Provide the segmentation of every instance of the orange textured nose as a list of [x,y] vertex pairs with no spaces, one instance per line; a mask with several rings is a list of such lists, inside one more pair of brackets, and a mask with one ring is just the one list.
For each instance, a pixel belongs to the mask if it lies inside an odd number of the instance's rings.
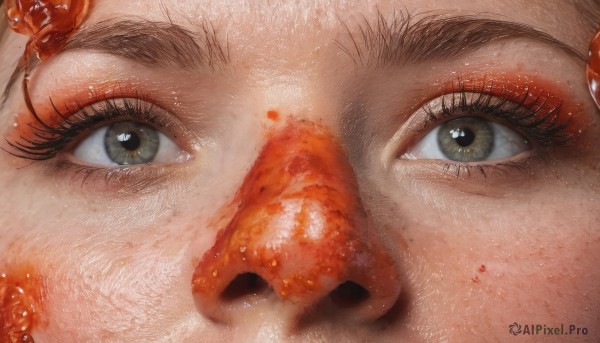
[[324,129],[311,122],[293,122],[271,138],[247,175],[234,201],[237,210],[228,224],[219,233],[213,247],[205,254],[196,268],[193,278],[193,292],[201,312],[208,317],[220,321],[231,319],[227,303],[237,298],[272,290],[277,294],[276,301],[293,308],[296,315],[323,303],[337,314],[351,313],[353,320],[366,321],[378,318],[387,312],[395,303],[400,292],[399,273],[394,261],[379,240],[361,204],[356,178],[339,143]]

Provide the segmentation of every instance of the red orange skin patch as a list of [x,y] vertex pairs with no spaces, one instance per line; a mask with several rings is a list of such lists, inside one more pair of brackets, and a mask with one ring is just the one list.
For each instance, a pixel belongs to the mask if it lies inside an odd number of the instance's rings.
[[399,290],[399,275],[390,256],[376,237],[359,198],[356,178],[339,143],[323,128],[312,122],[293,121],[270,138],[252,168],[247,175],[233,202],[237,210],[229,222],[218,234],[214,246],[205,254],[196,268],[193,278],[193,292],[200,307],[210,314],[219,312],[218,304],[209,300],[219,297],[230,282],[238,275],[245,273],[256,273],[269,283],[281,300],[309,307],[312,301],[326,297],[340,283],[350,280],[366,287],[372,297],[398,296]]
[[45,296],[44,291],[44,283],[42,279],[33,267],[25,265],[17,268],[10,268],[6,271],[0,272],[0,342],[8,342],[12,343],[19,342],[34,342],[33,338],[30,334],[31,330],[39,326],[43,323],[42,319],[43,305]]
[[267,112],[267,118],[273,121],[278,121],[280,117],[279,113],[277,111],[271,110]]

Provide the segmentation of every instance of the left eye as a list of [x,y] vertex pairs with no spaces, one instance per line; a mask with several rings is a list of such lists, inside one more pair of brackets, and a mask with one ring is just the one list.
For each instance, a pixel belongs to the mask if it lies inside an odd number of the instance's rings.
[[178,147],[174,142],[161,132],[148,125],[133,121],[123,121],[97,129],[77,146],[73,152],[73,156],[84,162],[99,165],[128,165],[147,164],[155,162],[160,163],[180,163],[189,159],[191,155]]
[[407,154],[408,158],[421,159],[433,159],[450,160],[458,162],[475,162],[499,160],[508,158],[531,149],[528,141],[512,130],[504,126],[479,117],[460,117],[446,122],[436,127],[418,142]]

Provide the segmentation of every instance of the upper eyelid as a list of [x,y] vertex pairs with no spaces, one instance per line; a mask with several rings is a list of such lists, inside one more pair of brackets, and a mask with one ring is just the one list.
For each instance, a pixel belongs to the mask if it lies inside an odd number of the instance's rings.
[[[111,18],[92,25],[81,27],[69,40],[66,45],[60,53],[64,53],[70,51],[85,50],[119,56],[137,63],[153,66],[173,66],[183,69],[197,68],[201,66],[205,66],[214,71],[221,69],[230,62],[230,50],[228,42],[222,43],[216,30],[216,26],[208,21],[202,21],[194,32],[172,22],[154,21],[141,18],[133,19]],[[0,109],[2,108],[14,84],[25,70],[22,60],[14,70],[0,98]],[[30,58],[31,64],[31,73],[41,63],[34,53]]]

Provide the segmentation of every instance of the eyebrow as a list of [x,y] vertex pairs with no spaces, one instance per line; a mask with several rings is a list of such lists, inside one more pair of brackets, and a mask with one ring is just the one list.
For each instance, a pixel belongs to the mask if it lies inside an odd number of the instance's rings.
[[407,64],[417,64],[450,58],[456,58],[475,51],[491,43],[511,39],[530,39],[548,45],[563,51],[580,62],[586,62],[585,54],[545,32],[528,25],[520,23],[469,16],[442,17],[438,15],[428,15],[417,18],[405,13],[397,12],[389,20],[380,12],[375,23],[370,22],[365,18],[354,31],[348,25],[344,25],[351,43],[336,40],[336,44],[358,65],[365,67],[371,66],[382,67],[391,65],[400,66]]
[[[218,70],[230,62],[229,44],[220,41],[215,28],[210,22],[204,21],[197,25],[198,30],[193,32],[170,21],[129,20],[109,19],[90,26],[83,26],[71,37],[61,52],[84,50],[119,56],[132,61],[146,65],[167,67],[172,66],[188,70],[204,66],[213,70]],[[0,97],[0,107],[4,103],[11,88],[24,71],[25,67],[22,59],[12,75],[3,93]],[[40,62],[36,55],[30,57],[32,71]]]
[[[407,63],[423,63],[428,61],[455,58],[474,51],[490,43],[508,39],[523,38],[537,41],[558,48],[580,61],[585,62],[586,56],[573,47],[534,27],[520,23],[469,16],[442,17],[438,15],[427,15],[420,18],[399,12],[394,13],[389,20],[380,11],[375,24],[370,23],[366,17],[355,32],[344,24],[352,45],[345,44],[338,40],[334,41],[357,65],[382,67],[389,65],[403,65]],[[110,19],[90,26],[84,26],[71,37],[63,51],[88,50],[119,56],[145,65],[174,66],[185,69],[192,69],[202,65],[214,70],[221,68],[230,63],[229,43],[222,44],[213,25],[205,20],[199,24],[197,32],[193,32],[169,21],[129,20]],[[0,98],[0,108],[4,104],[13,85],[24,70],[22,60],[12,75]],[[40,61],[32,57],[32,68],[36,67]]]
[[73,35],[63,50],[88,50],[120,56],[142,64],[178,67],[184,69],[194,68],[203,65],[213,69],[226,65],[229,61],[229,49],[228,44],[222,44],[217,36],[216,29],[211,23],[204,21],[198,26],[198,30],[194,32],[171,22],[140,20],[107,20],[89,27],[84,27]]

